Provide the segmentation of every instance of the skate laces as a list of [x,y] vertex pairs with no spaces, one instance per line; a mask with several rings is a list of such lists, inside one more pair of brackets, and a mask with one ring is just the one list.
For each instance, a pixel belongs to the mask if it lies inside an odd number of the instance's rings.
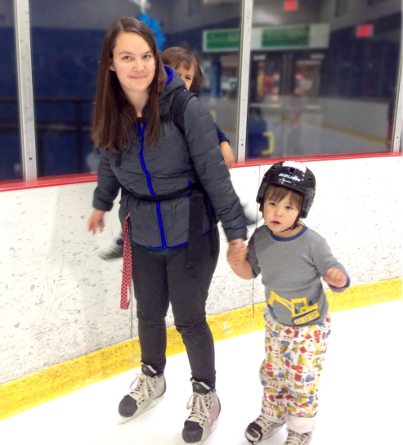
[[274,423],[263,416],[263,415],[259,415],[259,416],[254,422],[262,428],[262,432],[264,433],[270,429],[271,429]]
[[191,414],[187,420],[197,422],[200,424],[204,424],[205,420],[209,419],[209,409],[212,403],[211,398],[211,392],[205,394],[193,393],[187,403],[187,409],[191,409]]
[[310,434],[310,433],[301,434],[291,431],[290,430],[286,441],[284,445],[302,445],[308,442],[304,441],[309,438]]
[[[135,378],[130,385],[131,392],[128,394],[137,401],[147,400],[155,391],[155,378],[147,376],[143,374],[136,374]],[[137,385],[134,389],[134,385],[137,381]]]

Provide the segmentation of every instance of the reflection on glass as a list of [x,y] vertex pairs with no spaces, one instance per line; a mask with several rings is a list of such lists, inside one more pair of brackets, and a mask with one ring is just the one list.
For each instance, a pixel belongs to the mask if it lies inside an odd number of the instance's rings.
[[23,175],[22,167],[20,137],[19,110],[18,104],[17,67],[15,41],[15,31],[13,7],[13,0],[2,1],[0,15],[0,124],[0,181],[9,180],[21,179]]
[[282,157],[327,154],[389,151],[391,146],[400,50],[401,22],[401,1],[388,0],[388,7],[378,7],[372,2],[365,2],[346,8],[347,2],[337,2],[337,8],[330,7],[328,1],[299,1],[297,11],[283,11],[282,2],[265,2],[257,0],[254,4],[249,99],[247,158]]
[[140,18],[148,24],[155,34],[159,31],[162,35],[160,51],[172,46],[181,46],[191,49],[200,58],[203,74],[203,83],[200,98],[212,114],[220,128],[228,138],[233,149],[236,145],[236,130],[238,90],[239,39],[241,19],[241,0],[232,0],[228,3],[218,2],[192,2],[180,0],[148,0],[149,7],[142,11],[141,6],[144,2],[129,0],[79,0],[30,0],[31,15],[36,128],[38,160],[38,176],[45,176],[94,171],[97,167],[97,155],[91,144],[90,132],[93,103],[95,94],[101,45],[106,30],[112,21],[123,16],[134,16]]

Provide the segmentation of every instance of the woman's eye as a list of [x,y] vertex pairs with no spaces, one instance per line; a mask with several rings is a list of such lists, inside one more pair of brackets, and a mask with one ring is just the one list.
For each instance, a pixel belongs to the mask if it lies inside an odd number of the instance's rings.
[[152,56],[149,54],[148,54],[143,57],[146,59],[150,59]]
[[128,60],[132,57],[128,56],[125,56],[124,55],[123,60]]

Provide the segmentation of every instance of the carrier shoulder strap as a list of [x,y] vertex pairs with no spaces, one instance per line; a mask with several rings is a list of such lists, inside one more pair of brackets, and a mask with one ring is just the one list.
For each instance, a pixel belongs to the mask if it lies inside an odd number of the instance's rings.
[[171,104],[171,114],[173,122],[181,129],[183,133],[185,132],[184,123],[184,111],[188,103],[192,98],[197,95],[185,89],[182,90],[176,90],[174,93],[174,97]]

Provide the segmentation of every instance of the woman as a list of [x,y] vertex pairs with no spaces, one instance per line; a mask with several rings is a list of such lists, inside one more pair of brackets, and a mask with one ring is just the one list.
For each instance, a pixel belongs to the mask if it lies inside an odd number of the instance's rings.
[[230,245],[228,252],[229,258],[243,247],[246,236],[245,220],[242,207],[233,189],[229,174],[220,151],[216,129],[212,118],[195,97],[191,98],[183,111],[183,130],[173,123],[171,104],[176,93],[185,87],[177,72],[162,65],[154,38],[148,27],[134,18],[122,18],[112,23],[104,39],[101,58],[92,134],[95,145],[102,148],[98,184],[94,194],[94,210],[88,222],[88,229],[93,232],[104,227],[104,213],[110,210],[121,186],[126,190],[121,202],[120,218],[129,225],[134,292],[137,304],[138,329],[142,355],[142,372],[131,385],[131,391],[120,401],[119,412],[122,423],[136,417],[159,402],[165,390],[164,368],[166,363],[166,332],[165,317],[171,301],[176,327],[185,344],[191,368],[193,391],[190,416],[186,420],[182,435],[186,443],[203,442],[212,431],[220,411],[220,404],[215,387],[214,342],[205,317],[205,306],[209,286],[218,260],[219,240],[216,224],[220,218]]

